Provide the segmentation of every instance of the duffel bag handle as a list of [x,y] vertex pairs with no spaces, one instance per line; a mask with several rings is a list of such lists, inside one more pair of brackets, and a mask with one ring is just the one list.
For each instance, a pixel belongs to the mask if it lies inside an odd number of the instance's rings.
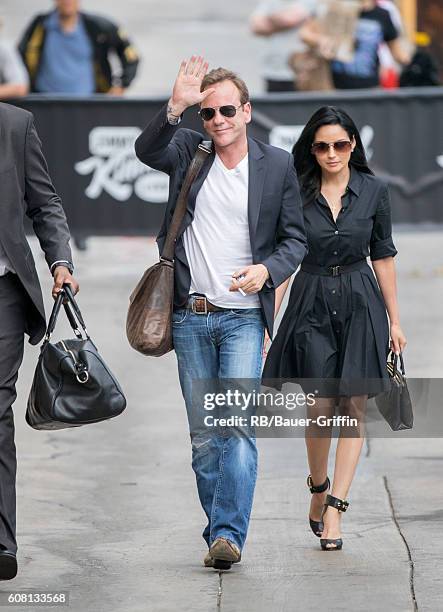
[[62,304],[65,294],[62,289],[57,295],[52,310],[47,327],[46,334],[45,333],[44,343],[49,342],[51,336],[55,328],[56,323]]
[[77,322],[78,321],[84,332],[87,339],[90,339],[82,316],[79,308],[76,302],[70,284],[65,283],[62,288],[58,293],[50,317],[45,335],[44,342],[49,342],[51,336],[54,331],[58,317],[62,304],[63,304],[68,320],[77,338],[81,339],[82,335]]
[[80,310],[75,299],[71,286],[67,282],[63,286],[63,290],[68,298],[68,302],[67,306],[70,306],[71,316],[75,316],[80,324],[88,340],[90,337],[87,331],[85,323]]

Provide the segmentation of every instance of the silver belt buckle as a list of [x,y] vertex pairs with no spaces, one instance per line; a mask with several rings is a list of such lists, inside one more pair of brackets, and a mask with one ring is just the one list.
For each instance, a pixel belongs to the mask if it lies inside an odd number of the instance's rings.
[[[206,315],[208,313],[207,308],[207,301],[206,297],[202,296],[200,297],[194,297],[192,302],[191,309],[193,313]],[[199,310],[195,310],[197,301],[203,300],[204,305],[204,309],[203,311]]]

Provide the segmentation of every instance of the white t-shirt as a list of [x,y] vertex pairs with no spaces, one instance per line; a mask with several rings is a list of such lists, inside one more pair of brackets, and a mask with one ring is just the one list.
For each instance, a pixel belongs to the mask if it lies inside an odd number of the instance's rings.
[[190,269],[191,279],[190,293],[203,293],[211,303],[224,308],[249,308],[260,307],[258,295],[254,294],[243,296],[239,291],[229,292],[233,273],[253,263],[251,250],[248,220],[248,155],[246,155],[234,169],[227,169],[217,154],[211,168],[197,196],[193,222],[185,231],[183,237],[185,250]]

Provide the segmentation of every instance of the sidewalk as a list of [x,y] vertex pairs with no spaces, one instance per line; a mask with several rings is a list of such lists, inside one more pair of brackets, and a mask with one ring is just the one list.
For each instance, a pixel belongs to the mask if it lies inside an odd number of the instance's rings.
[[[156,251],[152,239],[90,239],[90,251],[76,254],[76,274],[82,285],[79,300],[90,333],[126,392],[129,405],[124,415],[112,421],[75,430],[36,433],[24,423],[24,410],[39,347],[27,347],[15,408],[19,464],[18,479],[18,523],[20,575],[12,582],[1,584],[0,591],[69,591],[71,612],[133,612],[206,611],[243,612],[317,610],[374,611],[405,612],[414,609],[415,596],[419,611],[440,611],[443,592],[441,585],[443,503],[441,439],[386,438],[366,440],[355,480],[349,495],[350,507],[343,520],[343,551],[325,555],[310,530],[307,519],[310,495],[306,486],[307,464],[303,438],[260,440],[260,469],[249,536],[242,563],[223,574],[203,568],[204,544],[200,534],[204,524],[190,464],[190,449],[186,417],[178,383],[174,353],[159,359],[142,357],[130,349],[125,338],[125,318],[129,294],[145,267],[156,260]],[[409,338],[407,365],[409,376],[439,376],[443,368],[441,316],[443,285],[440,233],[416,234],[397,234],[400,297],[403,325]],[[44,262],[36,258],[48,297],[50,287]],[[68,334],[66,324],[57,327],[56,338]],[[14,606],[17,611],[33,609]]]

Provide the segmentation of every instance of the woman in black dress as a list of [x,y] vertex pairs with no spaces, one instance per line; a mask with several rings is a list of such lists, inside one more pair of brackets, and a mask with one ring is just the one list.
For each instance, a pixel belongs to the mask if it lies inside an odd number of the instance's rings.
[[[295,165],[300,182],[309,251],[293,283],[287,308],[266,360],[263,373],[263,379],[317,379],[311,383],[318,392],[315,405],[307,408],[309,417],[316,418],[319,414],[330,418],[336,414],[358,418],[357,430],[341,427],[337,448],[331,495],[326,494],[331,484],[326,472],[333,427],[311,425],[306,428],[305,436],[310,472],[308,483],[312,495],[309,517],[311,528],[321,539],[322,550],[339,550],[342,546],[340,531],[340,515],[349,507],[346,498],[356,469],[364,438],[363,427],[360,420],[364,415],[367,399],[388,388],[388,378],[386,364],[389,348],[398,354],[407,344],[400,326],[396,290],[396,276],[394,258],[397,252],[392,241],[389,195],[386,185],[374,176],[368,166],[360,136],[354,122],[344,111],[334,107],[322,107],[309,120],[293,150]],[[288,285],[289,280],[277,289],[276,303],[280,304]],[[366,260],[369,255],[375,275]]]

